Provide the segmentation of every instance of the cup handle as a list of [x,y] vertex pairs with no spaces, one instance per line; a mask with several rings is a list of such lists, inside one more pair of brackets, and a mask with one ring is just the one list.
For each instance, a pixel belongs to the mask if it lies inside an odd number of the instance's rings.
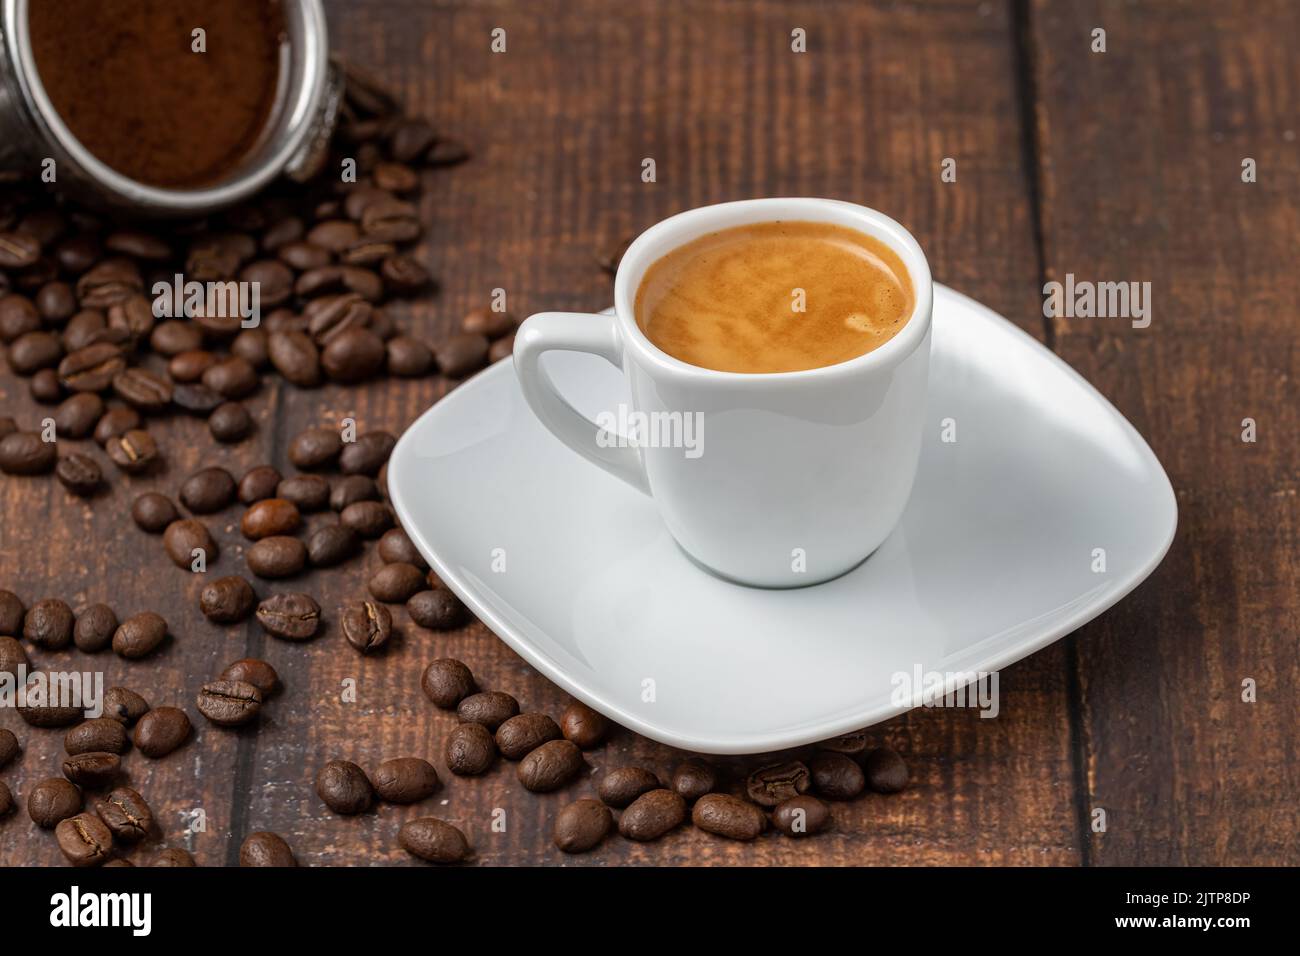
[[600,356],[621,370],[623,366],[623,352],[621,338],[614,315],[558,312],[548,312],[532,315],[517,330],[513,348],[514,364],[525,400],[542,423],[559,439],[580,455],[644,493],[650,493],[639,451],[624,441],[615,441],[607,447],[597,441],[602,429],[575,409],[559,394],[551,377],[540,365],[541,354],[553,350],[581,352]]

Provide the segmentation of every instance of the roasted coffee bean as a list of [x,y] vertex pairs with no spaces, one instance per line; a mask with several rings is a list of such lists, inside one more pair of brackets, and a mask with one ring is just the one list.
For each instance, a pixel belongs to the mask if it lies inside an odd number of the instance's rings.
[[246,506],[276,496],[276,489],[282,479],[280,473],[268,464],[251,468],[240,480],[237,491],[239,501]]
[[328,482],[319,475],[295,475],[280,482],[276,490],[276,497],[291,501],[303,514],[323,510],[328,506],[330,491]]
[[278,868],[297,867],[298,863],[288,843],[279,835],[268,832],[256,832],[249,835],[241,844],[239,856],[240,867],[271,867]]
[[299,641],[308,639],[315,635],[319,627],[321,611],[317,602],[308,595],[300,593],[284,593],[270,596],[259,604],[256,613],[257,619],[265,631],[275,637],[287,640]]
[[50,686],[45,682],[39,681],[36,675],[32,675],[24,689],[25,702],[17,706],[18,714],[28,725],[44,728],[64,727],[79,722],[84,716],[82,708],[77,706],[55,706],[49,703]]
[[66,352],[70,354],[95,343],[106,339],[105,332],[107,328],[106,317],[98,310],[81,310],[73,315],[63,329],[62,340]]
[[248,437],[254,429],[254,422],[251,414],[243,403],[227,401],[217,406],[208,418],[208,427],[214,439],[225,444],[237,443]]
[[340,514],[340,522],[351,528],[364,538],[374,539],[379,537],[395,523],[389,507],[377,501],[359,501],[345,507]]
[[292,384],[302,388],[314,387],[320,384],[321,377],[320,354],[310,336],[300,331],[278,331],[270,334],[268,341],[268,351],[271,363],[278,373]]
[[436,357],[439,368],[443,375],[453,378],[466,376],[482,368],[487,360],[490,344],[488,338],[480,333],[460,333],[452,337],[436,348]]
[[187,413],[202,417],[211,415],[226,401],[221,395],[204,385],[200,384],[182,384],[174,386],[172,398],[174,405]]
[[124,346],[134,349],[142,342],[150,338],[156,322],[150,301],[143,296],[133,294],[108,307],[106,316],[108,329],[115,332]]
[[472,776],[482,774],[490,768],[498,753],[492,733],[483,725],[476,723],[465,723],[457,726],[449,734],[445,741],[444,755],[449,771],[457,776]]
[[471,851],[464,833],[453,825],[432,817],[425,817],[408,821],[402,825],[399,831],[399,844],[412,855],[429,862],[444,864],[459,863],[469,858]]
[[130,296],[143,293],[143,281],[139,268],[132,260],[117,256],[105,259],[80,276],[76,286],[77,296],[83,308],[106,309]]
[[0,769],[2,769],[14,760],[22,750],[13,732],[5,728],[0,728]]
[[119,787],[94,804],[95,813],[116,839],[124,843],[136,843],[148,837],[155,826],[151,809],[141,795],[131,788]]
[[193,867],[197,865],[192,855],[187,851],[181,848],[166,848],[150,861],[149,866],[154,867],[179,867],[184,868]]
[[9,636],[0,636],[0,675],[7,674],[17,676],[22,668],[28,668],[29,662],[25,651],[16,638]]
[[214,353],[200,349],[195,349],[176,354],[168,364],[168,375],[177,383],[194,383],[201,382],[203,374],[217,362],[218,358]]
[[[132,516],[137,526],[148,533],[159,534],[180,517],[173,503],[165,496],[156,492],[147,492],[137,497],[132,506]],[[188,560],[185,566],[189,566]]]
[[628,806],[643,794],[663,788],[661,782],[653,772],[641,767],[622,767],[604,774],[597,787],[597,794],[602,801],[608,805],[620,809]]
[[261,239],[262,249],[268,252],[274,252],[288,243],[300,239],[306,233],[302,219],[293,215],[286,215],[269,224],[263,233]]
[[158,448],[152,436],[146,430],[136,429],[128,431],[121,436],[110,439],[104,446],[108,456],[119,469],[130,474],[139,474],[149,469],[159,458]]
[[354,531],[344,524],[324,525],[311,534],[306,544],[308,559],[313,567],[331,567],[339,564],[355,555],[361,547],[361,537]]
[[417,211],[414,205],[403,200],[381,198],[367,204],[361,217],[361,228],[367,238],[376,241],[395,243],[409,242],[418,238],[422,231]]
[[157,261],[164,261],[171,257],[173,253],[168,243],[154,234],[133,230],[119,230],[108,235],[104,241],[104,246],[108,251],[138,259]]
[[[406,604],[408,613],[414,623],[421,627],[433,630],[448,630],[459,626],[465,621],[465,607],[455,595],[445,588],[418,591],[410,597]],[[420,584],[421,588],[427,582],[422,578]],[[391,565],[387,567],[401,567],[404,565]]]
[[765,830],[767,823],[766,816],[758,806],[727,794],[719,793],[707,793],[700,796],[692,810],[691,818],[695,826],[703,831],[735,840],[746,841],[754,839]]
[[309,241],[295,240],[286,243],[280,247],[277,253],[279,259],[290,267],[304,272],[329,265],[332,257],[330,251]]
[[238,576],[224,576],[213,581],[205,586],[200,595],[200,611],[210,620],[218,624],[234,624],[244,620],[252,613],[257,601],[253,588],[245,578]]
[[546,714],[528,713],[514,716],[502,723],[495,733],[495,741],[502,756],[509,760],[515,761],[520,760],[545,743],[561,739],[560,729],[553,719]]
[[104,401],[96,393],[77,393],[64,400],[55,411],[53,417],[58,437],[81,439],[90,435],[105,410]]
[[63,397],[63,391],[56,372],[51,368],[46,368],[38,371],[32,376],[29,382],[29,391],[33,400],[40,404],[47,405],[58,403]]
[[233,278],[239,267],[256,253],[256,242],[249,236],[240,233],[202,234],[191,243],[186,263],[185,273],[190,280],[204,282]]
[[22,601],[11,591],[0,589],[0,635],[16,637],[21,634],[23,619],[27,610]]
[[150,347],[153,351],[169,358],[200,350],[202,346],[202,335],[198,327],[191,323],[175,319],[169,319],[158,324],[150,335]]
[[563,808],[557,816],[553,840],[558,849],[567,853],[581,853],[591,850],[601,842],[613,826],[613,818],[608,808],[597,799],[581,799]]
[[346,443],[340,455],[339,464],[340,470],[346,475],[355,475],[359,474],[374,477],[382,466],[387,461],[396,442],[395,438],[389,433],[384,431],[373,431],[361,435],[354,442]]
[[657,840],[681,824],[686,818],[686,805],[681,796],[671,790],[656,789],[639,796],[622,813],[619,823],[619,831],[625,837],[642,842]]
[[746,791],[751,801],[765,807],[773,807],[786,800],[808,791],[811,786],[811,776],[806,765],[796,760],[784,763],[765,766],[753,772],[747,780]]
[[38,433],[15,431],[0,439],[0,470],[9,475],[30,476],[45,474],[54,468],[57,462],[57,442],[45,442]]
[[73,641],[80,651],[90,653],[101,651],[110,645],[119,623],[115,614],[109,606],[101,603],[92,605],[84,609],[76,618],[73,633]]
[[808,765],[814,789],[822,797],[834,800],[845,800],[854,798],[864,790],[866,783],[862,770],[853,759],[842,753],[828,751],[814,755]]
[[[372,305],[356,293],[342,293],[314,299],[305,309],[303,315],[308,324],[308,330],[319,347],[324,349],[344,332],[368,326],[374,310]],[[316,294],[342,285],[344,273],[343,267],[330,267],[304,275],[300,282],[300,294],[305,295]],[[301,288],[314,278],[316,289]],[[325,362],[325,352],[321,361]]]
[[163,757],[175,751],[188,739],[192,728],[190,720],[183,710],[168,705],[149,710],[137,720],[133,735],[133,744],[144,756],[155,759]]
[[294,466],[303,470],[311,470],[331,466],[337,461],[343,445],[339,432],[335,429],[322,427],[314,427],[305,430],[297,435],[291,442],[288,452],[288,457]]
[[306,240],[311,244],[337,254],[345,250],[359,239],[360,232],[356,224],[346,220],[333,220],[320,223],[307,232]]
[[429,571],[427,563],[406,534],[401,528],[394,528],[384,533],[379,542],[377,550],[380,557],[385,563],[406,563],[415,566],[423,572]]
[[510,334],[492,342],[489,350],[488,357],[489,363],[495,363],[512,356],[515,336]]
[[598,746],[603,740],[607,732],[608,726],[606,719],[593,709],[578,701],[573,701],[565,710],[561,716],[560,725],[564,737],[574,742],[580,749],[587,750]]
[[432,350],[423,342],[405,335],[398,335],[388,340],[385,346],[386,356],[386,367],[388,374],[399,377],[414,378],[428,374],[434,366],[434,358]]
[[392,636],[393,630],[391,613],[381,604],[370,601],[360,601],[341,609],[340,626],[345,638],[351,646],[363,654],[377,651],[386,645]]
[[467,666],[458,660],[447,658],[433,660],[423,672],[421,686],[426,696],[437,706],[443,709],[454,709],[461,701],[475,692],[476,686],[472,673]]
[[173,396],[173,387],[170,381],[144,369],[131,367],[123,370],[113,377],[112,386],[116,395],[129,405],[142,412],[150,413],[163,411],[170,403]]
[[18,294],[0,294],[0,341],[11,343],[26,333],[36,331],[41,328],[40,318],[35,306],[30,299]]
[[351,815],[363,812],[370,807],[373,797],[372,784],[362,769],[354,763],[342,760],[331,760],[322,767],[316,778],[316,792],[330,810],[338,814]]
[[115,631],[112,642],[113,649],[118,655],[131,660],[140,659],[154,652],[163,643],[168,631],[166,621],[157,613],[145,611],[132,616],[123,621]]
[[330,380],[346,384],[360,383],[376,375],[384,366],[386,359],[385,343],[368,329],[354,327],[343,330],[331,339],[321,352],[321,365]]
[[103,712],[106,717],[119,722],[126,726],[131,726],[150,709],[148,702],[138,694],[126,688],[120,687],[111,687],[104,693]]
[[2,781],[0,781],[0,821],[14,812],[16,808],[16,803],[12,793],[7,785]]
[[203,374],[201,383],[226,398],[233,400],[245,398],[257,391],[260,381],[256,371],[248,361],[238,356],[233,356],[210,367]]
[[93,434],[94,441],[102,447],[106,447],[111,440],[120,437],[130,431],[137,430],[142,422],[137,410],[124,406],[117,406],[107,410],[96,425]]
[[244,267],[240,275],[241,282],[258,283],[260,303],[263,307],[272,308],[288,300],[293,293],[294,275],[290,268],[276,259],[263,259],[251,263]]
[[406,193],[415,190],[419,185],[419,179],[417,173],[410,167],[404,164],[389,162],[381,162],[374,168],[373,177],[376,186],[381,189],[395,193]]
[[243,725],[254,719],[261,709],[262,699],[260,691],[251,684],[229,680],[218,680],[203,685],[196,698],[196,706],[200,713],[211,722],[220,726],[230,727]]
[[496,339],[515,331],[517,321],[514,315],[508,312],[500,312],[490,309],[479,308],[472,310],[462,318],[461,327],[464,333],[474,333],[483,335],[490,339]]
[[418,292],[433,281],[429,271],[413,257],[403,252],[384,258],[380,268],[380,274],[387,288],[396,295],[408,295]]
[[251,540],[259,540],[270,536],[292,534],[301,524],[301,517],[296,505],[286,499],[268,498],[257,502],[246,511],[241,520],[241,532]]
[[830,812],[826,805],[815,797],[806,794],[790,798],[782,802],[773,810],[772,819],[773,826],[788,836],[795,837],[810,836],[825,829],[830,821]]
[[109,388],[115,379],[126,370],[126,360],[120,345],[106,341],[100,341],[85,346],[66,356],[58,365],[58,375],[65,388],[75,392],[98,392]]
[[179,496],[182,504],[192,512],[199,514],[209,514],[221,510],[235,501],[237,490],[236,483],[232,475],[221,467],[207,467],[195,472],[181,485]]
[[473,694],[462,699],[457,707],[458,718],[463,722],[482,724],[494,733],[502,723],[519,713],[519,706],[517,700],[509,694],[501,691],[490,691]]
[[425,586],[425,573],[413,565],[404,563],[385,564],[377,570],[368,583],[369,592],[379,601],[391,604],[405,603]]
[[859,757],[868,750],[870,737],[867,730],[858,730],[821,742],[817,744],[818,749],[833,752],[845,754],[852,757]]
[[67,646],[72,640],[75,620],[71,608],[60,599],[45,599],[34,604],[27,610],[23,624],[23,637],[36,647],[46,650],[59,650]]
[[250,547],[246,554],[246,561],[250,570],[259,577],[266,579],[280,579],[293,576],[302,571],[306,564],[307,556],[305,545],[297,538],[279,535],[263,538]]
[[88,497],[94,495],[101,487],[103,483],[102,471],[94,459],[82,454],[74,453],[60,458],[55,471],[57,480],[71,493],[80,497]]
[[120,756],[114,753],[102,752],[89,752],[70,756],[62,762],[62,768],[65,776],[72,782],[85,789],[99,789],[111,783],[120,772],[121,760]]
[[889,748],[877,748],[869,753],[865,759],[864,766],[867,785],[875,792],[888,794],[899,792],[905,788],[909,780],[908,768],[902,757],[895,751]]
[[428,123],[420,119],[403,119],[394,124],[389,133],[388,146],[393,159],[400,163],[408,163],[420,159],[437,140],[437,134]]
[[70,729],[64,739],[65,752],[70,755],[98,752],[105,753],[124,754],[128,748],[129,742],[123,723],[108,717],[100,717],[87,720]]
[[94,815],[82,813],[61,821],[56,825],[56,840],[63,855],[75,866],[92,866],[101,864],[108,859],[112,848],[112,835],[108,828]]
[[377,501],[381,498],[377,485],[373,479],[363,475],[352,475],[342,478],[334,484],[330,497],[330,507],[335,511],[340,512],[350,504],[361,501]]
[[688,803],[693,802],[717,789],[718,784],[716,768],[701,760],[689,760],[677,766],[673,772],[671,779],[671,788],[685,799]]
[[269,363],[269,357],[268,332],[262,328],[251,328],[242,330],[235,338],[230,345],[231,354],[245,360],[256,369],[260,370],[266,368]]
[[77,299],[73,288],[67,283],[55,280],[47,283],[40,287],[34,301],[41,318],[48,324],[57,325],[64,323],[77,311]]
[[380,799],[391,803],[406,804],[418,802],[433,794],[441,786],[435,767],[421,758],[406,757],[384,760],[371,776],[375,791]]
[[13,373],[22,376],[29,376],[42,369],[55,367],[59,365],[64,355],[62,344],[58,336],[48,331],[32,331],[22,335],[10,344],[8,352],[8,361]]
[[247,658],[235,662],[227,666],[220,675],[222,680],[242,682],[254,686],[261,694],[264,700],[279,688],[279,678],[273,667],[264,660]]
[[518,778],[525,788],[532,792],[550,792],[566,784],[580,772],[584,765],[581,751],[572,742],[562,739],[553,739],[533,749],[520,761],[517,773]]
[[33,822],[41,828],[48,829],[56,827],[58,823],[81,812],[83,805],[81,790],[64,778],[46,778],[32,788],[28,796],[28,812]]

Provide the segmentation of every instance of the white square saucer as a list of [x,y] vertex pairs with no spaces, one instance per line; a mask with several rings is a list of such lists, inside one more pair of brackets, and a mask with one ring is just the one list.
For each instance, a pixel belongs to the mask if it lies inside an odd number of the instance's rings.
[[[547,432],[523,401],[510,360],[503,360],[444,397],[405,431],[388,464],[388,489],[402,524],[431,565],[482,621],[546,677],[619,723],[665,744],[706,754],[756,753],[803,745],[883,721],[915,705],[897,697],[898,674],[940,673],[951,691],[976,673],[998,670],[1052,643],[1115,604],[1152,572],[1169,548],[1176,526],[1176,500],[1165,472],[1142,437],[1091,385],[1046,348],[981,304],[936,284],[927,428],[914,491],[899,527],[873,556],[838,580],[803,589],[761,590],[730,583],[701,570],[676,546],[648,498],[583,460]],[[631,400],[619,372],[596,357],[558,352],[546,357],[548,369],[571,405],[590,417]]]

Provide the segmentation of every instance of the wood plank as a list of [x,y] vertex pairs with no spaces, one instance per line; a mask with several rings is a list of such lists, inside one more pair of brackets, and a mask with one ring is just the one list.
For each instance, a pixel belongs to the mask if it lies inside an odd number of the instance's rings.
[[[1031,14],[1042,165],[1044,236],[1048,278],[1151,282],[1153,311],[1150,328],[1136,329],[1123,319],[1064,319],[1053,322],[1058,350],[1133,421],[1163,462],[1177,491],[1181,525],[1172,550],[1153,578],[1119,607],[1079,633],[1078,652],[1089,804],[1107,809],[1109,830],[1091,837],[1090,858],[1103,864],[1293,864],[1300,860],[1300,811],[1292,797],[1300,781],[1295,755],[1300,735],[1290,691],[1300,679],[1296,497],[1298,427],[1295,238],[1300,218],[1296,137],[1300,103],[1300,64],[1294,52],[1300,9],[1290,2],[1207,2],[1173,5],[1102,2],[1059,4],[1034,1]],[[1090,30],[1106,29],[1107,53],[1090,53]],[[1258,183],[1241,182],[1244,157],[1258,161]],[[1243,418],[1258,421],[1258,442],[1242,442]],[[1242,681],[1258,682],[1258,703],[1242,703]]]

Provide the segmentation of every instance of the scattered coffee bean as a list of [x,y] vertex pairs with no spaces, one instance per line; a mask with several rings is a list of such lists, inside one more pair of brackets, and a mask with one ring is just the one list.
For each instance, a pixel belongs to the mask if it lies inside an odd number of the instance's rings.
[[340,617],[340,626],[345,638],[352,647],[364,654],[374,652],[385,646],[392,636],[393,630],[391,613],[381,604],[370,601],[360,601],[343,608]]
[[45,442],[38,433],[15,431],[0,439],[0,470],[6,474],[21,476],[32,476],[46,474],[54,468],[58,459],[56,442]]
[[44,682],[39,682],[36,675],[32,675],[24,689],[25,702],[17,706],[19,716],[28,724],[35,727],[47,728],[64,727],[80,721],[84,716],[82,708],[75,706],[55,706],[47,703],[48,685]]
[[141,612],[123,621],[115,631],[112,642],[113,651],[126,659],[133,660],[143,658],[154,652],[163,642],[168,632],[166,621],[159,615],[153,612]]
[[447,737],[444,749],[444,755],[449,771],[457,776],[470,776],[482,774],[490,768],[497,754],[497,748],[492,734],[483,724],[473,723],[463,723],[454,728]]
[[397,441],[390,433],[383,431],[372,431],[359,436],[354,442],[346,443],[340,455],[339,466],[344,475],[363,475],[374,477],[388,458]]
[[250,547],[246,554],[246,562],[250,570],[259,577],[267,579],[280,579],[290,577],[302,571],[306,564],[307,554],[305,545],[297,538],[280,535],[275,535],[263,538]]
[[608,727],[606,719],[596,711],[579,701],[573,701],[561,715],[560,724],[564,737],[572,741],[583,750],[588,750],[597,746],[604,740]]
[[877,748],[867,755],[864,766],[867,785],[875,792],[888,794],[902,791],[908,785],[909,773],[906,764],[901,756],[895,751],[889,748]]
[[28,796],[28,812],[33,822],[38,826],[45,829],[54,828],[60,822],[81,812],[83,804],[81,791],[72,783],[62,778],[47,778],[34,786]]
[[2,769],[14,760],[22,750],[13,732],[5,728],[0,728],[0,769]]
[[191,732],[192,726],[186,712],[174,707],[164,706],[149,710],[137,720],[133,735],[133,744],[144,756],[156,759],[168,755],[184,744]]
[[406,804],[418,802],[433,794],[441,784],[434,766],[421,758],[405,757],[385,760],[376,769],[372,776],[373,786],[380,799],[391,803]]
[[115,779],[120,771],[121,759],[118,754],[105,752],[89,752],[70,756],[61,763],[64,775],[72,782],[85,789],[99,789],[108,785]]
[[[352,475],[340,479],[333,487],[330,497],[330,506],[335,512],[340,512],[350,504],[361,501],[380,501],[379,489],[373,479],[363,475]],[[413,561],[409,563],[419,564]]]
[[335,566],[354,556],[361,549],[361,538],[354,530],[344,524],[334,524],[320,527],[309,537],[306,546],[308,558],[312,566],[318,568]]
[[64,356],[62,344],[57,336],[47,331],[31,331],[20,336],[10,344],[8,352],[8,361],[13,372],[17,375],[26,377],[34,374],[42,369],[55,367],[59,365]]
[[560,739],[562,735],[558,726],[552,718],[543,714],[529,713],[514,716],[504,722],[496,731],[495,740],[498,749],[502,756],[511,761],[520,760],[545,743]]
[[869,736],[867,730],[857,730],[817,744],[818,749],[844,754],[853,757],[858,757],[865,753],[869,747]]
[[60,821],[56,827],[56,840],[63,855],[75,866],[92,866],[101,864],[108,859],[112,846],[112,834],[99,818],[86,812]]
[[377,548],[380,558],[386,563],[404,563],[416,566],[423,572],[427,572],[429,568],[427,563],[404,531],[400,528],[394,527],[384,533],[380,539]]
[[159,458],[158,446],[153,438],[146,430],[135,429],[110,439],[105,445],[105,449],[111,461],[120,469],[129,474],[140,474],[152,467]]
[[[36,372],[29,381],[29,392],[34,401],[40,404],[47,405],[59,403],[63,397],[63,391],[56,372],[50,367]],[[73,437],[65,434],[64,437]]]
[[519,705],[514,697],[504,692],[490,691],[473,694],[462,699],[457,708],[458,717],[462,722],[482,724],[494,733],[502,723],[519,713]]
[[112,439],[119,438],[128,432],[139,429],[142,422],[138,412],[126,406],[119,406],[108,409],[95,426],[93,434],[94,441],[104,449]]
[[172,403],[178,408],[192,415],[211,418],[217,408],[225,403],[225,399],[218,393],[202,384],[179,384],[173,388]]
[[336,429],[321,427],[314,427],[301,432],[292,440],[288,452],[289,459],[294,466],[303,470],[309,470],[331,466],[336,462],[342,450],[343,444],[339,433]]
[[21,670],[28,667],[30,663],[24,649],[17,639],[7,636],[0,636],[0,675],[4,674],[17,676]]
[[747,779],[746,793],[753,802],[765,807],[773,807],[786,800],[808,791],[811,786],[811,776],[806,765],[796,760],[784,763],[766,766],[754,771]]
[[399,831],[399,844],[412,855],[429,862],[446,864],[462,862],[470,856],[471,850],[463,832],[450,824],[435,818],[427,817],[412,820],[403,824]]
[[90,435],[105,411],[104,403],[98,394],[82,392],[72,395],[63,401],[53,413],[57,437],[62,438],[82,439]]
[[424,573],[413,565],[404,563],[384,564],[371,578],[368,585],[369,592],[379,601],[392,604],[404,603],[424,587],[425,583]]
[[0,635],[15,637],[20,636],[23,621],[26,611],[22,601],[11,591],[0,589]]
[[556,846],[562,851],[568,853],[580,853],[589,851],[599,844],[613,826],[613,818],[608,808],[596,799],[581,799],[563,808],[557,816],[553,839]]
[[[161,533],[173,522],[178,520],[179,515],[173,503],[165,496],[156,492],[148,492],[138,496],[132,504],[132,517],[139,528],[147,533],[156,534]],[[185,566],[189,566],[188,559]]]
[[760,808],[753,804],[730,795],[721,793],[706,793],[697,800],[692,810],[692,821],[696,827],[709,833],[735,840],[746,841],[754,839],[766,829],[767,817]]
[[293,641],[300,641],[308,639],[315,635],[320,625],[320,606],[309,595],[301,593],[286,593],[269,596],[259,604],[256,613],[257,619],[265,631],[275,637]]
[[189,570],[200,555],[196,552],[202,552],[203,561],[210,564],[217,559],[219,552],[218,546],[204,525],[196,519],[180,519],[169,524],[164,532],[164,546],[171,560],[179,567]]
[[55,469],[56,478],[69,492],[80,497],[90,497],[100,489],[103,483],[103,473],[95,459],[83,454],[73,453],[60,458]]
[[297,867],[298,863],[288,843],[279,835],[268,832],[256,832],[249,835],[241,844],[239,856],[240,867],[271,867],[278,868]]
[[465,698],[475,693],[476,687],[472,673],[467,666],[458,660],[447,658],[433,660],[423,672],[421,686],[426,696],[437,706],[443,709],[454,709]]
[[461,326],[463,332],[481,334],[490,339],[496,339],[513,332],[518,324],[512,313],[484,308],[476,308],[462,317]]
[[125,787],[118,787],[94,805],[95,812],[116,839],[125,843],[136,843],[150,835],[154,824],[152,812],[144,798],[135,790]]
[[520,761],[517,772],[518,779],[530,792],[550,792],[566,784],[580,772],[584,765],[582,754],[578,747],[570,741],[562,739],[553,739],[533,749]]
[[773,825],[787,836],[796,837],[810,836],[824,830],[830,822],[830,811],[824,803],[811,795],[806,794],[793,797],[780,803],[773,811],[772,816]]
[[814,789],[821,797],[834,800],[847,800],[856,797],[864,790],[866,783],[862,770],[852,758],[842,753],[831,751],[815,754],[808,764]]
[[173,395],[173,384],[167,379],[139,367],[128,367],[117,373],[112,380],[112,388],[117,397],[129,405],[144,413],[155,413],[163,411],[171,403]]
[[[464,621],[465,608],[461,601],[450,591],[445,588],[439,588],[434,590],[421,590],[411,596],[407,602],[408,613],[413,621],[420,627],[435,630],[448,630],[459,626]],[[413,566],[396,564],[386,566],[390,568],[411,567]],[[426,582],[422,575],[418,586],[423,587]]]
[[74,727],[65,735],[64,742],[65,753],[72,756],[88,753],[103,752],[121,755],[125,753],[129,746],[129,741],[124,725],[118,721],[105,716],[86,720]]
[[410,336],[398,335],[386,342],[386,368],[390,375],[405,378],[416,378],[428,374],[434,366],[435,362],[432,350],[423,342]]
[[373,790],[370,780],[361,768],[354,763],[342,760],[332,760],[325,764],[318,773],[316,781],[316,792],[329,808],[336,813],[346,815],[358,814],[368,809],[372,802]]
[[340,521],[366,539],[376,539],[394,525],[393,517],[389,507],[377,501],[358,501],[346,506],[340,514]]
[[181,503],[194,514],[209,514],[223,509],[235,501],[237,489],[236,482],[229,472],[220,467],[208,467],[195,472],[181,486],[179,496]]
[[138,694],[126,688],[112,687],[105,692],[103,706],[104,716],[119,722],[126,726],[131,726],[150,709],[148,702]]
[[227,399],[236,400],[246,398],[255,393],[260,386],[260,378],[250,362],[240,356],[233,356],[213,365],[204,372],[201,380],[203,385]]
[[671,790],[657,789],[643,794],[635,799],[622,813],[619,823],[619,831],[625,837],[642,842],[657,840],[681,824],[686,818],[686,805],[681,796]]
[[282,480],[276,488],[276,497],[290,501],[303,513],[310,513],[322,510],[328,506],[330,494],[329,484],[325,479],[317,475],[298,475]]
[[208,427],[214,439],[223,443],[230,444],[242,441],[252,433],[254,426],[254,421],[246,406],[239,402],[227,401],[217,406],[208,418]]
[[36,647],[46,650],[59,650],[65,648],[72,641],[74,626],[74,616],[70,607],[63,600],[53,599],[46,599],[33,604],[27,611],[23,621],[23,637]]
[[126,368],[126,358],[120,345],[107,341],[100,341],[88,345],[69,354],[60,361],[57,369],[60,381],[70,392],[100,392],[106,390]]
[[675,767],[671,780],[671,788],[685,799],[688,803],[693,802],[717,789],[717,773],[713,766],[700,760],[689,760]]
[[251,684],[229,680],[219,680],[204,684],[196,698],[196,705],[201,714],[214,724],[227,727],[240,726],[253,720],[261,710],[262,698],[260,691]]
[[616,769],[605,774],[597,785],[597,796],[608,805],[620,809],[626,807],[643,794],[662,788],[662,784],[656,775],[648,769],[633,766]]
[[436,359],[442,374],[451,378],[461,378],[482,368],[487,360],[490,344],[489,339],[480,333],[461,333],[453,336],[436,349]]
[[273,667],[264,660],[248,658],[237,661],[227,666],[220,675],[222,680],[243,682],[254,686],[261,694],[264,700],[279,688],[279,678]]
[[252,612],[256,603],[256,594],[247,580],[239,576],[226,576],[217,579],[204,587],[200,595],[200,611],[210,620],[218,624],[233,624],[245,620]]
[[247,506],[251,505],[261,500],[275,497],[276,489],[283,478],[275,468],[268,465],[253,467],[240,479],[237,492],[239,502]]
[[181,848],[166,848],[150,861],[149,866],[154,867],[193,867],[197,865],[192,855],[187,851]]
[[277,372],[290,383],[300,388],[312,388],[318,386],[321,380],[320,356],[316,345],[306,333],[297,330],[271,332],[268,339],[268,351],[271,363]]
[[256,502],[245,512],[241,520],[241,530],[245,537],[256,540],[276,535],[290,535],[301,526],[301,516],[296,505],[286,499],[276,498],[268,498]]

